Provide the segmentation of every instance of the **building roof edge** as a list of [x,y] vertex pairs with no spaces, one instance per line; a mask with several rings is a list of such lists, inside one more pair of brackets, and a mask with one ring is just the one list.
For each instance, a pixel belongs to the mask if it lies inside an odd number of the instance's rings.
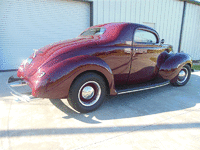
[[185,1],[189,3],[196,4],[194,5],[199,5],[200,7],[200,1],[192,0],[179,0],[181,1]]

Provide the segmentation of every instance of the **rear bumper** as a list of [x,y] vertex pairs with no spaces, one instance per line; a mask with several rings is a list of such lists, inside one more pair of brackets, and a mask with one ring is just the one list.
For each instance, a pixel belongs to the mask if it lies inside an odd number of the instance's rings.
[[32,96],[31,92],[32,94],[32,90],[27,83],[27,82],[20,78],[18,78],[16,74],[14,75],[10,77],[9,76],[8,82],[7,84],[11,91],[11,94],[15,97],[15,101],[21,102],[20,101],[28,102],[32,100],[39,99],[33,96]]

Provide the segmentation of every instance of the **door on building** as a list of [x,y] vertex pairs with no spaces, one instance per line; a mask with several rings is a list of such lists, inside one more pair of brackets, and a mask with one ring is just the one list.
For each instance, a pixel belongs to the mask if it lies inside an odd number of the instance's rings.
[[28,57],[34,52],[33,49],[37,49],[51,43],[56,42],[63,40],[74,38],[80,34],[84,30],[90,26],[90,5],[88,2],[72,1],[0,1],[0,70],[17,69],[22,61]]

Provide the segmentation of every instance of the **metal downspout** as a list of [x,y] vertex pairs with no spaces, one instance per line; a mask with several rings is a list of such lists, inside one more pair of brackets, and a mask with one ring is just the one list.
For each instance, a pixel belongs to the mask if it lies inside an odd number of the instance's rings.
[[179,43],[178,52],[179,54],[181,49],[182,35],[183,30],[185,15],[185,13],[187,1],[184,1],[183,11],[182,16],[182,20],[181,27],[180,34]]

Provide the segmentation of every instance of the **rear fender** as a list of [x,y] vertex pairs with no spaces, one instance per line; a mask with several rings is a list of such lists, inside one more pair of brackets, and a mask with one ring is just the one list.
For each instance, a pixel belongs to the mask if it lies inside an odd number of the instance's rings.
[[[115,95],[117,94],[115,90],[114,79],[112,72],[110,68],[107,63],[106,63],[98,57],[86,55],[81,55],[83,56],[79,56],[67,59],[59,63],[58,63],[51,67],[52,69],[48,71],[47,75],[49,76],[44,80],[46,80],[45,84],[40,84],[43,86],[38,88],[38,94],[35,95],[39,97],[50,98],[65,98],[68,96],[68,92],[72,83],[77,76],[84,72],[89,71],[95,71],[99,72],[105,76],[109,85],[110,91],[110,95]],[[40,89],[44,89],[45,87],[45,92],[40,92]]]
[[182,53],[178,53],[174,54],[168,57],[160,66],[159,71],[159,75],[163,78],[168,80],[172,80],[176,78],[182,68],[185,64],[190,64],[192,67],[192,62],[191,58],[188,54]]

